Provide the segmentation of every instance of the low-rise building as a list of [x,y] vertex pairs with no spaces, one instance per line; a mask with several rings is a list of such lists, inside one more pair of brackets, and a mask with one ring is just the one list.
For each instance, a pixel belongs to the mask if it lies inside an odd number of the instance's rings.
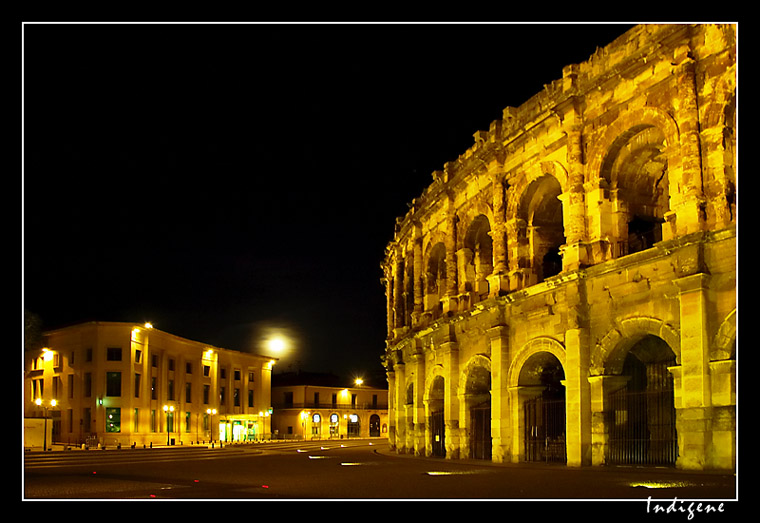
[[272,395],[273,410],[272,421],[272,437],[280,439],[338,439],[387,437],[388,423],[388,390],[366,386],[357,381],[352,387],[341,386],[336,379],[325,379],[325,375],[317,375],[306,373],[286,373],[273,376]]
[[47,418],[52,427],[52,441],[66,444],[117,445],[197,444],[212,441],[250,441],[270,438],[271,386],[273,358],[215,347],[158,330],[149,325],[115,322],[88,322],[45,333],[45,348],[25,352],[24,373],[24,418]]

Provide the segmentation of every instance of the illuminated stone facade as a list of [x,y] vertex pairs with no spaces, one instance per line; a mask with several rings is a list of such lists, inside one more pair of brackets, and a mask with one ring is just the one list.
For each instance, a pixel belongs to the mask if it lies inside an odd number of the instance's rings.
[[339,440],[355,438],[373,438],[388,437],[388,390],[364,386],[346,387],[312,384],[307,379],[297,384],[272,385],[272,401],[274,410],[272,418],[272,427],[273,437],[279,439],[310,440]]
[[398,452],[496,461],[555,460],[574,466],[619,463],[669,465],[687,469],[735,468],[736,342],[736,183],[735,136],[736,28],[732,25],[644,25],[633,28],[582,63],[565,67],[561,77],[519,107],[506,107],[501,118],[475,134],[475,145],[433,175],[433,182],[398,221],[383,264],[387,301],[388,335],[384,360],[389,382],[389,440]]
[[[45,333],[45,349],[25,352],[24,385],[24,402],[25,418],[43,417],[46,406],[52,427],[52,440],[57,443],[77,445],[84,444],[114,446],[182,444],[186,445],[216,441],[239,441],[269,439],[271,431],[270,409],[272,360],[267,357],[219,348],[187,339],[144,325],[116,322],[89,322]],[[42,406],[35,405],[36,399],[41,399]],[[50,408],[52,399],[57,404]]]

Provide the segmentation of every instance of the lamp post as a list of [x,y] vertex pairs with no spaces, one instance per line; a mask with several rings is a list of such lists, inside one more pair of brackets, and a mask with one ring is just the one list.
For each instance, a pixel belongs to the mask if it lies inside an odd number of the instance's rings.
[[[48,407],[44,406],[41,398],[37,398],[35,401],[35,404],[42,407],[44,412],[44,420],[43,443],[43,452],[47,450],[47,425],[48,411]],[[55,407],[57,403],[55,399],[52,399],[50,403],[50,407]]]
[[170,438],[171,426],[169,423],[169,417],[171,412],[172,420],[173,423],[173,418],[174,406],[163,405],[163,409],[166,414],[167,437],[167,446],[171,445],[170,444]]
[[209,420],[210,426],[209,424],[210,441],[213,446],[213,416],[218,412],[216,411],[218,410],[209,408],[206,412],[209,416]]

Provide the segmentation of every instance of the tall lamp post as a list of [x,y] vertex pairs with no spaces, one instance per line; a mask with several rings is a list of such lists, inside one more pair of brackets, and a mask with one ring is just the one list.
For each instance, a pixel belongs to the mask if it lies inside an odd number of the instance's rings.
[[209,416],[209,424],[210,441],[213,446],[213,416],[218,412],[216,411],[218,410],[209,408],[206,412]]
[[167,437],[167,446],[171,445],[170,444],[170,438],[171,426],[169,422],[169,416],[172,415],[172,425],[173,423],[173,418],[174,406],[163,405],[163,409],[166,414]]
[[[42,407],[44,412],[44,420],[43,443],[43,451],[47,451],[47,425],[48,411],[48,407],[43,405],[43,402],[41,398],[37,398],[35,401],[35,404]],[[52,399],[50,403],[50,407],[55,407],[57,403],[55,399]]]

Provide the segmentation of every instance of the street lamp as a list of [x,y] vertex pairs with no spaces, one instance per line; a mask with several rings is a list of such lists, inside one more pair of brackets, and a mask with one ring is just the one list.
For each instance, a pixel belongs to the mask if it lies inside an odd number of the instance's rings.
[[210,426],[209,424],[210,441],[213,445],[213,416],[218,412],[216,411],[218,410],[209,408],[206,412],[209,416],[210,422],[209,420]]
[[172,425],[173,423],[173,418],[174,406],[163,405],[163,409],[166,414],[167,436],[167,446],[171,445],[170,444],[170,438],[171,426],[169,423],[169,416],[172,415]]
[[[44,420],[43,443],[43,451],[47,451],[47,438],[46,440],[47,432],[47,425],[48,411],[48,407],[44,406],[41,398],[37,398],[35,401],[35,404],[42,407],[44,411]],[[55,399],[52,399],[50,403],[50,407],[55,407],[57,403]]]

